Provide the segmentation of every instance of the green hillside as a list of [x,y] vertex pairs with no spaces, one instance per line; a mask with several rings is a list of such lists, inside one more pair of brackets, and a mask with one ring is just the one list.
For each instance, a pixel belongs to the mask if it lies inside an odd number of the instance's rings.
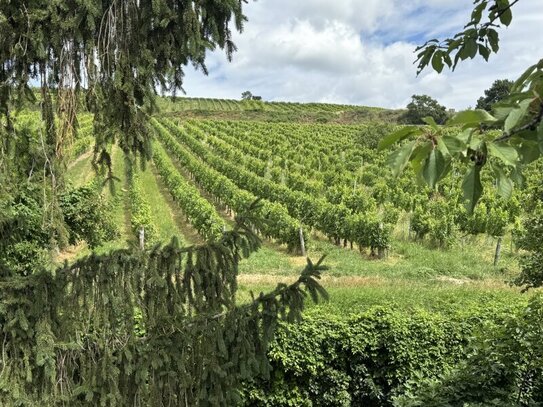
[[404,110],[394,110],[375,107],[321,103],[270,102],[259,100],[241,100],[180,97],[174,98],[162,97],[158,99],[157,104],[163,114],[175,116],[180,113],[185,117],[226,119],[235,120],[252,120],[272,122],[298,122],[350,124],[377,121],[395,123],[400,120]]

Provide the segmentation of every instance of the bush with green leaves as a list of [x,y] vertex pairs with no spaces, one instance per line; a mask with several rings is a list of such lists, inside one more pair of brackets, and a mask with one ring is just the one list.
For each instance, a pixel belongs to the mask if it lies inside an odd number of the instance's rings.
[[541,339],[543,335],[543,298],[537,294],[530,301],[527,307],[521,311],[495,320],[486,320],[476,332],[475,336],[465,353],[463,360],[453,369],[440,375],[436,378],[415,380],[409,386],[409,390],[404,394],[396,398],[394,405],[398,407],[420,407],[465,406],[481,407],[485,406],[512,407],[543,406],[543,343]]
[[30,184],[22,184],[15,196],[5,195],[0,195],[0,276],[29,275],[39,270],[50,261],[49,249],[48,223],[44,222],[41,191]]
[[429,312],[421,310],[400,310],[389,307],[373,307],[364,313],[347,317],[335,316],[319,309],[309,311],[302,323],[295,325],[282,325],[268,353],[272,366],[271,378],[258,378],[247,383],[243,391],[244,405],[278,407],[294,406],[329,407],[364,406],[391,406],[394,398],[405,393],[410,394],[415,383],[420,383],[429,378],[436,378],[461,364],[472,336],[483,320],[496,325],[517,310],[518,306],[497,302],[487,302],[484,307],[476,306],[469,308],[449,310],[445,312]]
[[519,227],[515,228],[515,235],[517,247],[524,250],[521,262],[521,274],[512,282],[525,290],[543,286],[543,180],[540,173],[543,169],[543,160],[540,159],[532,164],[530,170],[527,175],[527,183],[528,185],[522,198],[522,203],[524,211],[528,214],[523,220]]
[[100,180],[97,180],[82,186],[67,189],[60,197],[60,206],[64,216],[64,220],[69,231],[69,241],[72,245],[83,240],[92,248],[96,247],[105,242],[113,239],[118,236],[118,231],[112,218],[110,208],[101,192]]
[[0,369],[0,406],[147,406],[151,407],[178,406],[234,406],[238,404],[241,382],[257,375],[269,375],[270,369],[266,352],[280,321],[299,322],[307,297],[317,300],[329,298],[318,280],[326,267],[320,262],[307,264],[296,281],[289,285],[282,284],[247,303],[237,304],[236,297],[239,262],[260,248],[262,242],[251,230],[262,221],[247,214],[243,218],[252,222],[245,224],[238,218],[232,230],[224,233],[219,241],[197,246],[180,247],[176,239],[164,247],[156,246],[149,250],[119,249],[103,255],[94,254],[70,264],[66,263],[53,271],[41,269],[28,276],[0,276],[0,334],[2,338],[2,353]]
[[543,286],[543,201],[542,204],[538,205],[531,214],[525,221],[523,225],[523,229],[517,241],[518,247],[525,250],[526,252],[521,260],[521,273],[514,281],[515,285],[522,286],[524,290]]
[[158,231],[153,219],[152,210],[150,205],[144,194],[144,188],[137,170],[136,166],[127,165],[127,176],[129,187],[130,213],[130,218],[132,229],[132,233],[137,240],[142,229],[144,232],[144,242],[149,247],[158,242]]
[[453,203],[441,197],[437,196],[428,201],[424,206],[421,205],[416,207],[412,215],[411,222],[411,229],[415,232],[417,239],[422,239],[426,237],[430,239],[431,243],[444,248],[452,244],[456,235],[457,228],[455,223],[456,215],[455,211],[456,207]]

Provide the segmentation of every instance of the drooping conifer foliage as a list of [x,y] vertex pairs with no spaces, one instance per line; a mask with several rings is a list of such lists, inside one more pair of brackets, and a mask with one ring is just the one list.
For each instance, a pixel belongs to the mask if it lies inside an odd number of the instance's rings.
[[[9,118],[10,108],[26,98],[33,98],[29,85],[38,81],[41,87],[43,117],[47,124],[48,144],[58,155],[71,128],[75,125],[75,116],[78,106],[77,92],[84,88],[86,105],[95,115],[95,128],[98,135],[97,152],[103,162],[108,159],[103,146],[117,138],[123,151],[138,153],[150,158],[149,143],[144,119],[145,111],[153,106],[153,96],[158,86],[174,92],[182,89],[183,67],[190,63],[206,71],[204,61],[206,51],[217,47],[224,48],[229,58],[235,49],[231,36],[231,26],[241,31],[244,19],[241,0],[215,1],[148,0],[78,0],[64,1],[27,0],[0,4],[0,112]],[[55,131],[52,117],[51,88],[57,89],[57,107],[63,131]]]
[[282,284],[268,294],[260,294],[244,305],[235,306],[236,282],[239,261],[259,248],[260,240],[252,231],[251,218],[239,218],[235,228],[216,242],[202,246],[180,248],[175,240],[169,245],[138,253],[122,249],[105,256],[94,255],[58,269],[54,274],[44,271],[25,277],[0,279],[0,324],[2,335],[2,359],[0,363],[0,405],[10,405],[131,406],[235,406],[241,381],[269,373],[266,351],[279,319],[298,320],[307,294],[317,300],[327,295],[318,282],[323,265],[309,262],[298,280],[290,286]]
[[[94,114],[94,132],[95,136],[94,163],[107,170],[106,179],[113,183],[109,146],[117,142],[126,154],[143,156],[142,162],[152,157],[146,116],[154,107],[154,94],[161,88],[174,93],[182,89],[183,67],[190,63],[206,72],[205,57],[206,51],[222,47],[230,58],[236,47],[231,40],[232,30],[242,30],[245,19],[241,0],[215,1],[148,0],[52,0],[24,0],[15,2],[5,1],[0,3],[0,179],[0,197],[7,202],[17,199],[19,186],[32,184],[33,197],[41,209],[42,227],[46,232],[48,249],[54,251],[65,246],[70,238],[60,203],[64,185],[65,156],[78,128],[77,113],[85,108]],[[39,102],[43,125],[30,131],[23,130],[14,113],[27,101]],[[13,217],[5,216],[1,223],[0,234],[6,235]]]

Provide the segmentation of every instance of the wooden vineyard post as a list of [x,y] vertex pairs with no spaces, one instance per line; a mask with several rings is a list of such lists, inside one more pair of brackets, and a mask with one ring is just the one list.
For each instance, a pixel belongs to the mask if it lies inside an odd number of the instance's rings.
[[299,229],[300,246],[301,250],[301,255],[305,257],[306,255],[305,241],[304,238],[302,226],[300,226]]
[[501,252],[502,236],[498,237],[495,253],[494,260],[494,266],[496,267],[498,264],[500,257]]

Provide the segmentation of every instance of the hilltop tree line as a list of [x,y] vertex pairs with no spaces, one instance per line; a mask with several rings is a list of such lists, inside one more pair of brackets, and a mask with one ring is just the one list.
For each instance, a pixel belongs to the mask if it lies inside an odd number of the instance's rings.
[[[432,117],[437,124],[443,124],[454,114],[454,110],[449,110],[432,97],[427,95],[413,95],[411,102],[406,106],[407,110],[401,119],[405,124],[425,124],[424,117]],[[513,81],[506,79],[501,79],[493,82],[490,88],[486,89],[483,96],[478,99],[475,106],[476,109],[482,109],[490,112],[493,105],[506,98],[510,93]]]

